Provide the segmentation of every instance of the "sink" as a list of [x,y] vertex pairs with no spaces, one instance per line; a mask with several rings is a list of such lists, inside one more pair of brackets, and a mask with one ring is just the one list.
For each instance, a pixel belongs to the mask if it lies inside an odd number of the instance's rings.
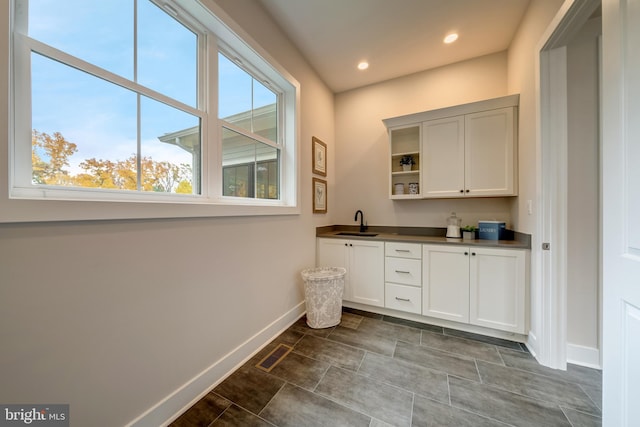
[[335,234],[337,235],[344,236],[350,236],[369,237],[373,237],[378,235],[378,233],[357,232],[339,232]]

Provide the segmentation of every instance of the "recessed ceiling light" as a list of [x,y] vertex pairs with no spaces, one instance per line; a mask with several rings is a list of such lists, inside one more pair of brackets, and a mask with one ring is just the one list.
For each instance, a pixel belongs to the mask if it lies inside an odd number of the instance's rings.
[[456,33],[451,33],[444,38],[444,43],[448,44],[452,43],[458,39],[458,34]]
[[365,70],[369,67],[369,63],[365,61],[363,61],[359,63],[357,67],[360,70]]

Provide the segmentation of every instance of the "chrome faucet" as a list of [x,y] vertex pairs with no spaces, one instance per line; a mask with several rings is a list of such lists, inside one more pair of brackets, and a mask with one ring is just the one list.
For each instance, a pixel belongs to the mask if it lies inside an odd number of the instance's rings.
[[366,231],[367,227],[364,223],[364,215],[362,211],[361,210],[357,210],[355,214],[354,222],[358,220],[358,214],[360,214],[360,231],[361,233]]

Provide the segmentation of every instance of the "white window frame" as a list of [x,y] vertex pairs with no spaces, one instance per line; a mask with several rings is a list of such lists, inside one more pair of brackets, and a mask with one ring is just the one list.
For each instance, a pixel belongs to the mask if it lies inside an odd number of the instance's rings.
[[[30,96],[20,96],[30,91],[30,72],[25,76],[24,67],[29,65],[30,51],[21,46],[25,36],[12,33],[12,43],[9,53],[10,92],[8,156],[7,162],[8,176],[0,177],[0,222],[50,221],[108,219],[233,216],[254,215],[284,215],[300,213],[299,164],[299,83],[215,4],[209,3],[206,8],[198,0],[164,0],[161,5],[168,4],[172,11],[177,12],[179,18],[202,29],[207,59],[198,65],[199,74],[208,76],[205,99],[198,99],[199,110],[204,110],[202,125],[202,145],[201,194],[192,196],[161,193],[110,190],[106,191],[64,187],[46,188],[34,186],[21,180],[19,172],[19,156],[24,156],[25,150],[31,150],[31,125]],[[222,196],[222,121],[217,119],[217,51],[234,54],[242,63],[244,69],[257,78],[268,81],[272,89],[278,94],[279,128],[277,145],[280,151],[280,196],[278,200]],[[10,0],[11,29],[15,26],[15,14],[23,0]],[[27,112],[25,124],[25,107]]]

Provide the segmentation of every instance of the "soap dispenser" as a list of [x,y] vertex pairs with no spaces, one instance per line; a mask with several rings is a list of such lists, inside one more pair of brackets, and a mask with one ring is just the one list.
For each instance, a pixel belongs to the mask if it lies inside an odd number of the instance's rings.
[[447,227],[446,238],[461,238],[460,226],[463,219],[457,217],[454,211],[451,215],[447,221]]

